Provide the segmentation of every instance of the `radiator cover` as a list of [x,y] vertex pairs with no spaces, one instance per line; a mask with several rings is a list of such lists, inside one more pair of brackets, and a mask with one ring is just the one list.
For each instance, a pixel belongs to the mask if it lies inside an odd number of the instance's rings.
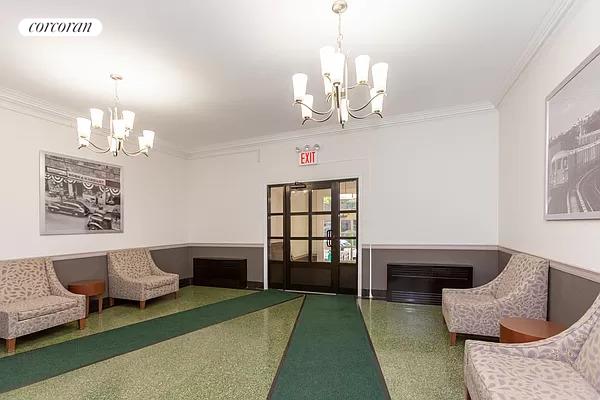
[[396,263],[387,265],[387,300],[391,302],[396,302],[437,305],[441,304],[443,288],[471,288],[473,284],[473,268],[471,265],[455,264],[435,264],[413,263]]

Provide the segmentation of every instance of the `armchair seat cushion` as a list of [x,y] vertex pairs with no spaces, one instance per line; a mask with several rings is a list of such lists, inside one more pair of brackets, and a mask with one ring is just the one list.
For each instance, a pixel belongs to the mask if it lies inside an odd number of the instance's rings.
[[172,284],[176,281],[178,281],[178,276],[174,274],[167,275],[150,275],[138,278],[137,280],[143,283],[145,289],[154,289]]
[[477,393],[470,393],[474,399],[485,400],[527,400],[531,399],[540,400],[550,399],[555,400],[576,400],[599,399],[598,393],[570,364],[559,361],[504,354],[486,350],[480,347],[471,347],[466,355],[466,366],[465,375],[475,388]]
[[497,300],[490,294],[474,294],[448,291],[443,294],[442,311],[447,324],[451,332],[464,333],[469,333],[487,336],[493,336],[498,335],[499,325],[498,326],[499,314],[499,308],[497,304]]
[[55,313],[77,307],[77,299],[51,295],[49,296],[31,298],[13,303],[11,303],[1,307],[2,310],[11,313],[16,313],[18,321],[22,321]]

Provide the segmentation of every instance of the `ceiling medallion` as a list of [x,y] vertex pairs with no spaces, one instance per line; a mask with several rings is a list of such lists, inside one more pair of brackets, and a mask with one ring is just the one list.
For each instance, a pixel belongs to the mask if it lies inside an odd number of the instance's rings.
[[[301,73],[294,74],[292,78],[294,95],[294,104],[300,105],[303,120],[302,125],[309,121],[324,122],[328,120],[335,114],[343,129],[350,116],[356,119],[363,119],[373,115],[377,115],[382,118],[383,99],[386,94],[386,85],[388,69],[388,64],[382,62],[374,64],[371,69],[373,81],[373,87],[369,83],[369,71],[370,57],[366,55],[360,55],[355,58],[356,82],[353,86],[348,86],[348,64],[346,55],[342,50],[342,42],[343,38],[341,26],[341,16],[347,9],[347,4],[345,0],[335,0],[332,7],[333,12],[338,15],[338,25],[337,48],[326,46],[320,49],[321,70],[324,84],[326,102],[330,105],[328,111],[318,111],[313,108],[313,96],[306,93],[308,75]],[[369,101],[357,108],[351,108],[349,102],[350,91],[359,88],[369,90]],[[358,114],[370,105],[372,112],[365,114]],[[313,118],[313,114],[318,114],[320,118]]]
[[121,152],[128,156],[136,156],[142,154],[148,156],[149,150],[153,148],[155,132],[150,130],[143,130],[142,135],[138,137],[138,142],[139,148],[135,151],[129,151],[125,149],[125,142],[133,130],[135,116],[134,112],[126,110],[121,110],[120,101],[118,95],[118,82],[124,79],[122,76],[117,74],[111,74],[110,77],[115,83],[114,98],[114,106],[108,108],[109,114],[109,124],[107,137],[108,143],[107,147],[95,145],[91,140],[91,135],[92,129],[102,130],[104,113],[101,109],[95,108],[90,108],[90,115],[91,119],[83,118],[77,118],[77,131],[79,139],[79,148],[87,148],[97,153],[106,153],[110,152],[116,157]]

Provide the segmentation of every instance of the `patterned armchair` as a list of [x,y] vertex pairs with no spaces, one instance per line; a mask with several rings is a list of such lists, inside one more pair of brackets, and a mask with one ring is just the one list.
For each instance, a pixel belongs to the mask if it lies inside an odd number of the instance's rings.
[[442,310],[450,335],[452,346],[456,341],[456,334],[468,334],[486,336],[499,337],[499,322],[502,317],[516,317],[536,319],[546,319],[547,311],[548,273],[549,264],[547,260],[523,254],[512,256],[504,270],[499,274],[497,278],[485,285],[470,289],[443,289],[442,298]]
[[467,391],[467,399],[477,400],[500,399],[517,399],[521,400],[536,399],[573,400],[600,400],[600,295],[584,316],[572,326],[558,335],[544,340],[522,344],[500,344],[467,340],[465,348],[465,361],[464,374]]
[[162,296],[167,294],[174,293],[176,298],[179,288],[179,277],[177,274],[167,273],[159,269],[154,262],[148,249],[139,248],[108,252],[108,270],[110,303],[112,304],[114,298],[125,299],[139,301],[140,308],[144,310],[146,300]]
[[80,330],[85,328],[86,303],[85,296],[73,294],[65,289],[56,276],[52,261],[46,258],[31,258],[18,260],[0,261],[0,337],[6,340],[6,348],[8,352],[15,352],[16,338],[28,334],[73,321],[78,320]]

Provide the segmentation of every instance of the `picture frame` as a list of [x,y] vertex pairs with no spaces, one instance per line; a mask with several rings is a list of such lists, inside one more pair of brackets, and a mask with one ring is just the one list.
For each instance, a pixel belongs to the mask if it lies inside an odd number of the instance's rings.
[[546,98],[545,202],[544,217],[547,221],[561,220],[585,220],[600,219],[600,90],[596,89],[600,87],[600,47],[598,47],[553,90]]
[[123,233],[123,166],[97,161],[44,151],[40,151],[39,165],[40,173],[39,209],[40,235],[63,235],[109,233]]

